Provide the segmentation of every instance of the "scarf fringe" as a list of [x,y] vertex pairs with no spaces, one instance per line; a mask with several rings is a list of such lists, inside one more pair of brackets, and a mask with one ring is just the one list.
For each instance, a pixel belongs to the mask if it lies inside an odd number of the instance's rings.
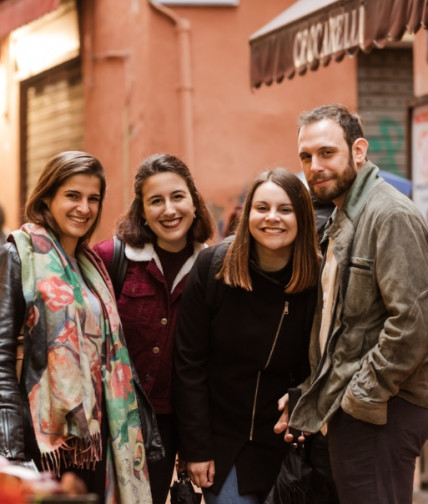
[[102,442],[100,433],[96,433],[91,436],[89,440],[72,437],[68,438],[64,444],[57,449],[51,452],[41,454],[41,464],[43,470],[51,472],[58,478],[61,473],[61,467],[68,468],[72,467],[80,469],[94,470],[97,462],[101,460],[102,456]]

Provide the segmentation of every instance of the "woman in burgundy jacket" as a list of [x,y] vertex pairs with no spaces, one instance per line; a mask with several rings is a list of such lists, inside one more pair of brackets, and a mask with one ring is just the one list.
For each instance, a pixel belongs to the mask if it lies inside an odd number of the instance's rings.
[[[213,233],[213,221],[187,167],[180,159],[168,154],[155,154],[142,162],[134,179],[134,199],[126,215],[119,220],[115,236],[123,242],[127,264],[126,276],[120,292],[117,296],[118,307],[130,355],[143,386],[154,408],[166,456],[162,461],[148,462],[150,481],[154,504],[165,504],[172,477],[177,449],[176,423],[172,403],[172,358],[174,331],[182,291],[188,274],[198,254]],[[109,270],[112,263],[114,244],[113,238],[94,245],[95,249]]]

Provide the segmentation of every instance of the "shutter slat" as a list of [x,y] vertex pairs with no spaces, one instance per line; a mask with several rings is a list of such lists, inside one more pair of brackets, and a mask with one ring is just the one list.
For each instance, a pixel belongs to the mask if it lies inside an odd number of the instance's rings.
[[76,64],[68,69],[64,74],[64,68],[55,76],[55,69],[50,72],[47,78],[29,87],[27,91],[27,109],[26,113],[27,125],[26,152],[26,180],[27,196],[31,191],[47,161],[53,156],[62,151],[71,150],[82,150],[83,146],[84,116],[84,97],[83,86],[80,71],[80,66]]

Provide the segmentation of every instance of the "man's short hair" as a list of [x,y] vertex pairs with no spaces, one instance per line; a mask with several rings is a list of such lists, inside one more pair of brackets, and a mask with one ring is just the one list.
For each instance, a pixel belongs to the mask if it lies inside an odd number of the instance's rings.
[[299,131],[304,126],[326,119],[330,119],[337,123],[342,128],[344,132],[345,139],[350,150],[356,139],[364,137],[362,121],[359,115],[353,114],[344,106],[340,104],[331,104],[317,107],[310,111],[303,112],[300,116],[298,121]]

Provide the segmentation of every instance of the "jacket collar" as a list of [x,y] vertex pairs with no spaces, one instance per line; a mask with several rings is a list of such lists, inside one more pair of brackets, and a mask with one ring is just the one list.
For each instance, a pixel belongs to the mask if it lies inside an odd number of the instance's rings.
[[325,250],[327,243],[328,237],[332,237],[335,242],[334,249],[336,255],[340,249],[345,253],[351,244],[354,237],[356,224],[364,209],[370,194],[377,185],[384,180],[378,174],[379,168],[372,163],[368,161],[358,172],[357,176],[347,196],[342,209],[335,209],[332,215],[332,220],[331,225],[327,227],[321,243],[322,250]]
[[366,203],[367,199],[373,188],[383,180],[379,175],[379,168],[369,161],[367,161],[363,167],[359,170],[356,178],[345,201],[343,210],[351,221],[354,221],[361,213]]
[[[146,243],[143,248],[136,248],[126,244],[125,247],[125,255],[127,259],[136,262],[149,262],[154,261],[158,269],[163,273],[162,265],[152,243]],[[194,242],[194,247],[193,254],[187,259],[174,281],[171,291],[172,292],[178,284],[189,272],[197,256],[202,249],[207,247],[207,245],[199,242]]]

